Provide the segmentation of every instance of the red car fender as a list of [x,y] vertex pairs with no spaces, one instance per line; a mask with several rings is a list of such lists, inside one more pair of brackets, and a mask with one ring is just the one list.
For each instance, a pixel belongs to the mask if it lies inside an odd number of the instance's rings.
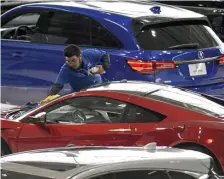
[[10,121],[3,119],[1,119],[1,139],[3,139],[8,146],[12,153],[13,152],[17,152],[18,150],[18,143],[17,145],[18,138],[23,126],[23,124],[19,122],[14,121]]
[[207,126],[203,127],[202,132],[202,134],[200,138],[199,143],[204,146],[210,151],[212,152],[224,169],[224,146],[223,142],[224,136],[224,123],[214,123]]
[[169,145],[170,146],[175,146],[188,143],[196,144],[200,145],[204,147],[206,147],[205,143],[201,141],[202,135],[203,133],[204,135],[204,126],[202,121],[193,121],[189,122],[184,122],[184,127],[183,131],[179,133],[179,140],[176,141]]
[[183,145],[188,144],[198,144],[198,142],[193,140],[177,140],[179,141],[175,141],[175,142],[170,144],[169,147],[174,147],[179,146],[185,144]]
[[198,121],[193,121],[185,124],[185,130],[180,134],[181,138],[181,139],[169,145],[171,147],[177,147],[194,145],[201,146],[200,148],[205,149],[217,159],[223,169],[224,167],[224,147],[223,143],[224,133],[224,122],[212,121],[204,121],[196,122]]

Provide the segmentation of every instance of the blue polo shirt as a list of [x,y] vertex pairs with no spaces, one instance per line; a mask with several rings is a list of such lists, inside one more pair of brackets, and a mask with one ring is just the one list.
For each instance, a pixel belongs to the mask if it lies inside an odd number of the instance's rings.
[[88,73],[88,70],[97,65],[102,65],[102,56],[106,54],[106,52],[100,50],[94,49],[87,49],[89,50],[84,50],[82,53],[82,63],[81,68],[77,69],[78,70],[73,69],[66,64],[66,63],[62,66],[58,76],[55,83],[62,85],[69,84],[70,84],[71,88],[72,88],[72,92],[76,91],[80,91],[80,90],[88,87],[95,84],[102,83],[102,79],[100,74],[92,74]]

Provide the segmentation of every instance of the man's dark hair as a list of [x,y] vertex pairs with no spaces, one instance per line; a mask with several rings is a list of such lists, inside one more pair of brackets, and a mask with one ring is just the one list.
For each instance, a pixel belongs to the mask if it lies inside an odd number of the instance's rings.
[[66,46],[64,50],[64,56],[67,57],[77,56],[78,58],[81,54],[81,51],[79,47],[75,45],[71,44],[67,46]]

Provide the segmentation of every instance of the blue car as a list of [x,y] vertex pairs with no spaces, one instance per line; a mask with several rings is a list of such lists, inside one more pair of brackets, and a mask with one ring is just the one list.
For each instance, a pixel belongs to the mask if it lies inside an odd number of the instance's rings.
[[[63,51],[66,44],[75,44],[80,46],[82,50],[90,48],[98,48],[107,51],[111,57],[111,65],[108,71],[103,76],[104,81],[123,80],[121,79],[147,81],[166,84],[183,87],[192,90],[222,98],[224,98],[224,50],[223,43],[211,28],[206,16],[187,10],[154,2],[147,4],[139,2],[131,2],[113,1],[109,2],[97,1],[93,1],[75,2],[71,1],[69,2],[56,2],[34,3],[19,6],[5,13],[1,17],[1,80],[2,102],[8,102],[16,104],[23,104],[29,101],[38,101],[45,98],[59,71],[64,62]],[[63,92],[67,92],[70,87],[66,86]]]

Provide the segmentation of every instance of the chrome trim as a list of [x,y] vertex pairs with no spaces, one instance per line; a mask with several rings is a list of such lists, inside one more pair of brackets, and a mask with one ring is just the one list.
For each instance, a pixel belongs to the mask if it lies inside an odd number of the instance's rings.
[[121,128],[117,129],[109,129],[108,132],[131,132],[131,129],[129,128]]
[[181,64],[187,64],[185,63],[190,64],[201,63],[205,62],[209,62],[218,60],[219,56],[214,57],[201,59],[186,60],[182,60],[178,61],[173,60],[174,64],[178,65]]

